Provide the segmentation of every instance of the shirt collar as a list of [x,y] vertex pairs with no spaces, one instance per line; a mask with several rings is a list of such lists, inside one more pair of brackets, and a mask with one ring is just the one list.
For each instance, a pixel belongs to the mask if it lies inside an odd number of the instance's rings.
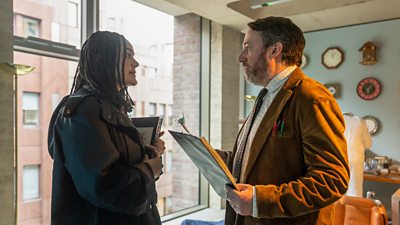
[[273,78],[265,87],[267,90],[268,88],[269,93],[272,93],[280,89],[280,88],[287,79],[292,72],[298,67],[294,65],[293,66],[289,66],[275,76]]

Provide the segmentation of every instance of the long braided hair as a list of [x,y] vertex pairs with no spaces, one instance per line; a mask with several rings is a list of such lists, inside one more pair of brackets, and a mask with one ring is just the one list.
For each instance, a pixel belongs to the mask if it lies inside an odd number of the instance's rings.
[[[123,108],[127,113],[133,109],[133,102],[129,95],[124,79],[125,77],[124,71],[126,50],[126,40],[123,35],[114,32],[104,31],[97,31],[90,36],[85,42],[82,47],[79,60],[70,94],[77,92],[82,87],[87,85],[101,98],[106,99],[119,108]],[[120,91],[118,90],[117,86],[121,87]]]

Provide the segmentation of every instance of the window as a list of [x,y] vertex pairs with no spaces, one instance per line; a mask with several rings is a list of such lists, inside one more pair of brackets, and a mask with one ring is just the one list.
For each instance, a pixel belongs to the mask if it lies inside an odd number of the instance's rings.
[[[61,100],[61,98],[69,93],[70,86],[77,64],[76,62],[41,56],[14,51],[14,62],[18,64],[32,65],[37,68],[34,72],[18,77],[18,83],[21,93],[19,106],[17,115],[21,118],[19,123],[24,124],[29,123],[29,125],[20,126],[18,132],[18,150],[17,154],[23,157],[18,157],[18,168],[22,172],[18,173],[17,183],[20,187],[17,193],[19,201],[18,200],[17,208],[25,213],[18,213],[17,224],[36,224],[39,219],[42,221],[50,221],[51,192],[51,188],[52,178],[51,174],[52,162],[48,160],[48,150],[47,145],[41,143],[41,137],[47,137],[47,130],[51,115],[55,108]],[[39,225],[50,225],[44,222]],[[39,126],[42,129],[34,129]],[[50,171],[42,173],[39,171]]]
[[117,26],[117,23],[115,18],[108,18],[107,21],[107,26],[109,30],[116,30]]
[[165,166],[164,171],[167,172],[168,172],[172,170],[172,158],[173,158],[172,154],[172,150],[170,149],[169,149],[165,151],[164,160],[164,168]]
[[157,104],[155,103],[149,103],[149,108],[148,115],[151,116],[156,116],[157,114]]
[[173,125],[173,110],[172,105],[168,105],[168,112],[167,110],[168,116],[168,125],[171,126]]
[[23,95],[22,105],[23,117],[23,124],[26,125],[35,125],[35,126],[39,125],[39,95],[38,93],[24,92]]
[[[40,40],[46,40],[58,42],[80,48],[81,46],[81,23],[80,25],[81,17],[80,11],[81,5],[81,0],[68,0],[46,1],[36,1],[14,0],[14,35],[26,38],[29,36],[37,38],[30,42],[23,42],[23,44],[31,44],[29,45],[39,44]],[[49,46],[49,43],[44,42],[41,47]],[[67,46],[61,46],[64,48]]]
[[[188,45],[182,44],[178,52],[193,52],[194,60],[188,59],[180,61],[178,67],[181,66],[188,70],[181,73],[174,73],[173,69],[175,41],[174,36],[175,31],[174,24],[174,17],[130,0],[120,0],[116,5],[114,0],[100,0],[99,30],[106,30],[112,26],[132,43],[135,51],[135,57],[140,65],[136,70],[138,85],[128,89],[134,101],[138,103],[136,107],[137,116],[163,116],[167,120],[166,116],[171,117],[170,121],[165,121],[163,125],[165,130],[172,129],[172,112],[186,113],[190,129],[199,135],[200,125],[200,95],[199,70],[200,66],[197,60],[200,50],[196,53],[197,48],[188,41]],[[163,137],[166,144],[165,164],[166,170],[157,184],[158,198],[158,207],[163,221],[170,219],[201,208],[206,207],[207,185],[202,185],[201,176],[193,163],[167,132]],[[183,96],[190,89],[194,89],[195,94],[188,96]],[[192,37],[200,38],[201,30]],[[115,18],[116,26],[111,22],[108,18]],[[174,102],[175,96],[182,96],[178,101]],[[189,40],[184,37],[179,41]],[[182,80],[191,83],[186,85]],[[182,59],[180,53],[178,59]],[[191,74],[189,80],[187,74]],[[191,34],[187,38],[192,38]]]
[[[16,154],[23,157],[18,157],[17,172],[16,183],[19,187],[15,191],[18,201],[15,203],[18,211],[16,224],[31,224],[50,225],[51,188],[52,178],[51,173],[52,163],[49,159],[47,145],[42,143],[47,134],[48,123],[52,112],[62,97],[68,94],[71,86],[72,78],[75,72],[81,43],[81,0],[67,0],[47,1],[37,0],[33,1],[19,0],[13,0],[14,63],[29,65],[37,68],[34,72],[18,77],[18,97],[17,114],[19,123],[18,130],[18,146]],[[88,18],[87,30],[91,29],[90,25],[94,18]],[[72,27],[70,23],[76,24]],[[70,2],[75,3],[70,6]]]
[[131,112],[128,113],[128,117],[131,117],[129,118],[134,117],[136,116],[136,110],[137,112],[136,106],[137,108],[136,103],[135,101],[133,102],[134,106]]
[[[138,75],[143,71],[146,76],[137,76],[139,85],[129,89],[133,99],[137,104],[135,111],[136,116],[148,116],[148,112],[152,110],[152,115],[157,115],[157,103],[162,102],[168,108],[163,110],[162,114],[171,118],[168,124],[172,124],[173,112],[187,112],[181,108],[193,109],[187,118],[193,132],[200,132],[199,123],[200,113],[197,93],[174,104],[173,79],[180,80],[172,70],[174,47],[174,17],[157,11],[130,0],[120,0],[117,5],[114,0],[99,0],[99,11],[93,11],[82,15],[96,15],[81,19],[81,10],[87,13],[91,9],[85,9],[80,0],[34,1],[14,0],[14,63],[30,65],[36,67],[36,71],[18,78],[20,90],[20,95],[36,93],[36,126],[46,128],[52,112],[62,97],[69,93],[73,76],[77,65],[77,58],[79,51],[75,49],[74,54],[66,53],[63,49],[69,50],[71,46],[79,49],[81,45],[81,37],[87,37],[99,24],[99,30],[105,30],[107,26],[113,26],[116,32],[123,34],[134,46],[137,58],[143,70],[137,68]],[[17,204],[18,210],[26,213],[18,214],[17,223],[32,224],[40,221],[49,221],[51,180],[51,175],[39,171],[51,171],[51,162],[40,156],[48,154],[46,145],[40,143],[41,138],[31,138],[47,136],[47,129],[33,129],[29,126],[22,126],[19,131],[21,135],[18,139],[18,155],[24,155],[18,161],[19,176],[16,180],[20,186],[16,193],[20,200]],[[163,178],[158,181],[159,202],[164,202],[159,211],[167,220],[181,214],[204,207],[204,202],[202,197],[207,191],[201,180],[196,168],[167,133],[164,137],[168,151],[165,156],[166,171]],[[20,123],[34,121],[30,115],[24,120],[24,96],[19,96],[20,101],[18,112]],[[195,71],[199,68],[199,64],[188,65],[191,74],[199,75]],[[36,192],[31,191],[29,195],[23,185],[36,187]],[[34,205],[29,200],[25,205],[22,199],[35,199],[39,204]],[[81,33],[81,21],[89,21],[84,25],[85,33]],[[34,176],[29,169],[33,164],[37,168]],[[25,38],[28,32],[37,38]],[[201,87],[190,85],[193,90],[198,91]],[[87,0],[88,5],[92,6],[95,1]],[[28,115],[32,107],[26,107]],[[97,17],[100,21],[92,21]],[[43,222],[43,225],[48,225],[48,222]],[[113,17],[113,21],[106,20]],[[183,86],[177,90],[184,90]],[[25,181],[25,177],[32,180]],[[51,55],[46,52],[56,53]],[[32,101],[32,95],[28,99]],[[186,48],[192,49],[191,45]],[[34,8],[39,10],[29,10]]]
[[23,171],[22,190],[22,198],[23,200],[27,200],[38,199],[40,196],[40,192],[39,188],[40,178],[39,173],[40,175],[40,166],[38,165],[27,165],[23,167]]
[[160,104],[159,107],[159,113],[158,113],[160,117],[163,117],[163,126],[165,126],[165,123],[168,121],[165,121],[166,117],[165,119],[166,111],[166,104]]
[[52,105],[52,110],[53,112],[61,100],[60,93],[52,93],[51,99]]
[[40,21],[37,19],[32,18],[21,15],[17,16],[22,19],[22,33],[21,35],[25,37],[31,36],[34,37],[39,37],[40,33]]
[[70,1],[69,0],[68,7],[68,18],[69,26],[74,27],[78,27],[78,3],[77,3]]
[[55,42],[59,42],[60,40],[60,24],[55,22],[52,22],[51,27],[51,40]]

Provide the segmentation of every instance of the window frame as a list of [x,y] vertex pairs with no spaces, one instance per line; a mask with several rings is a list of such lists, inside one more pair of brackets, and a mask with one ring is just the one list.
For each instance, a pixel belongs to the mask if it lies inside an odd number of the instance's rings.
[[[202,18],[201,23],[201,31],[200,35],[202,40],[200,49],[201,59],[201,72],[200,77],[201,81],[200,94],[200,129],[199,133],[209,139],[210,131],[209,119],[210,117],[209,113],[210,83],[210,57],[211,23],[209,19]],[[35,37],[29,37],[25,38],[19,36],[13,35],[13,49],[14,51],[72,61],[78,62],[79,60],[80,50],[74,46],[62,43]],[[99,0],[81,0],[81,5],[80,9],[81,16],[81,20],[77,22],[81,24],[81,45],[93,33],[99,29]],[[205,178],[199,174],[199,201],[198,205],[161,217],[163,222],[171,220],[209,207],[209,185]],[[18,196],[14,198],[16,210],[17,210],[18,204]],[[166,111],[164,116],[169,115]],[[18,177],[17,170],[15,175]],[[18,223],[16,219],[14,223]]]

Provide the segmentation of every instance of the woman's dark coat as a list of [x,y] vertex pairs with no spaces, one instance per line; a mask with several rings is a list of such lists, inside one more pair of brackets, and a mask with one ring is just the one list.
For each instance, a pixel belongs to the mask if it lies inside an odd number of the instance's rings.
[[126,114],[120,111],[107,101],[98,98],[87,88],[82,88],[78,92],[64,98],[55,111],[50,122],[48,139],[49,153],[54,160],[53,173],[51,225],[58,225],[157,225],[161,224],[156,204],[157,198],[154,175],[151,168],[147,163],[143,163],[143,159],[145,150],[142,139]]

